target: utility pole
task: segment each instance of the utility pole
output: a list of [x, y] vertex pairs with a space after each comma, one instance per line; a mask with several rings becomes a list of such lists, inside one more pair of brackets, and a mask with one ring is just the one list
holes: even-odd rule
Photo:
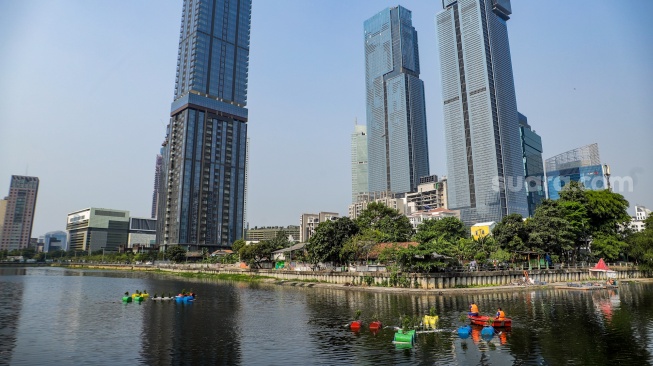
[[611, 191], [610, 178], [610, 168], [608, 164], [605, 164], [604, 163], [603, 168], [604, 175], [606, 179], [607, 187], [608, 191]]

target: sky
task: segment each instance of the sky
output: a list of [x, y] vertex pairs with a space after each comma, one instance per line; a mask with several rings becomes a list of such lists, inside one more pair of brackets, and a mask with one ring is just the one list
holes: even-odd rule
[[[0, 0], [0, 197], [8, 194], [11, 175], [38, 176], [40, 181], [32, 238], [53, 230], [65, 230], [67, 213], [90, 207], [128, 210], [135, 217], [150, 217], [156, 156], [165, 136], [173, 96], [182, 0], [103, 1], [73, 0]], [[325, 211], [346, 214], [351, 198], [350, 138], [355, 122], [366, 124], [363, 22], [387, 7], [401, 5], [412, 11], [413, 25], [418, 32], [421, 72], [425, 88], [431, 174], [446, 175], [439, 59], [434, 17], [442, 9], [440, 0], [387, 1], [341, 0], [253, 0], [248, 91], [250, 155], [247, 218], [250, 227], [298, 225], [301, 213]], [[631, 215], [637, 203], [653, 209], [653, 99], [653, 1], [563, 0], [537, 1], [513, 0], [508, 28], [518, 108], [543, 140], [544, 159], [583, 145], [599, 143], [601, 161], [610, 165], [613, 179], [633, 179], [633, 185], [620, 191], [631, 204]]]

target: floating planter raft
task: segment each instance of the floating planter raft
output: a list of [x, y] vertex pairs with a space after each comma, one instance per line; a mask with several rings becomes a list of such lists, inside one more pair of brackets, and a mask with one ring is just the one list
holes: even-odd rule
[[493, 327], [491, 326], [484, 326], [482, 330], [481, 329], [481, 334], [483, 338], [490, 337], [490, 338], [494, 336], [495, 331]]
[[176, 302], [181, 303], [189, 303], [195, 300], [193, 296], [187, 296], [179, 295], [175, 297]]
[[439, 320], [439, 318], [437, 315], [433, 316], [425, 315], [423, 319], [423, 323], [425, 328], [430, 328], [435, 329], [436, 325]]
[[127, 303], [132, 302], [132, 297], [130, 296], [123, 296], [122, 298], [122, 302], [123, 302]]

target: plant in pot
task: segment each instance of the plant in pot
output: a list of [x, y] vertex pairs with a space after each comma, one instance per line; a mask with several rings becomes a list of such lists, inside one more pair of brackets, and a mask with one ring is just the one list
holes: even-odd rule
[[459, 327], [457, 331], [460, 338], [464, 339], [468, 338], [471, 332], [471, 327], [470, 325], [466, 325], [464, 324], [465, 322], [468, 318], [467, 314], [463, 313], [459, 315], [459, 321], [461, 322], [461, 326]]
[[429, 315], [425, 315], [423, 321], [423, 326], [426, 328], [430, 328], [435, 329], [439, 318], [436, 314], [436, 310], [434, 306], [432, 306], [429, 310]]
[[360, 319], [361, 313], [362, 313], [360, 309], [357, 309], [355, 312], [354, 319], [350, 324], [350, 328], [353, 329], [357, 330], [361, 328], [362, 324], [362, 322]]
[[382, 324], [380, 320], [379, 319], [378, 314], [374, 313], [372, 316], [372, 321], [371, 321], [369, 326], [371, 330], [378, 330], [382, 328]]
[[494, 335], [494, 327], [493, 329], [494, 318], [490, 317], [487, 318], [486, 324], [481, 331], [481, 333], [482, 337], [491, 339]]

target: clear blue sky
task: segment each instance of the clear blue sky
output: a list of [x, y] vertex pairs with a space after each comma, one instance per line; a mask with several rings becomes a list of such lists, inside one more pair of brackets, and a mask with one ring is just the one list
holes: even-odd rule
[[[0, 0], [0, 195], [7, 195], [11, 174], [28, 174], [41, 178], [33, 236], [64, 229], [67, 213], [90, 206], [129, 210], [133, 216], [150, 217], [155, 159], [163, 140], [173, 94], [182, 0], [103, 1], [73, 0]], [[365, 120], [363, 22], [386, 7], [399, 4], [413, 11], [413, 23], [418, 32], [422, 73], [426, 91], [431, 173], [446, 175], [439, 64], [434, 19], [442, 1], [253, 0], [248, 98], [250, 149], [248, 220], [251, 226], [298, 224], [302, 212], [334, 211], [346, 214], [351, 195], [350, 139], [355, 117], [363, 125]], [[508, 24], [518, 106], [544, 140], [545, 158], [598, 141], [602, 161], [611, 165], [613, 176], [632, 176], [635, 181], [633, 192], [623, 192], [628, 201], [653, 208], [653, 22], [653, 1], [563, 0], [539, 1], [512, 0], [513, 15]]]

